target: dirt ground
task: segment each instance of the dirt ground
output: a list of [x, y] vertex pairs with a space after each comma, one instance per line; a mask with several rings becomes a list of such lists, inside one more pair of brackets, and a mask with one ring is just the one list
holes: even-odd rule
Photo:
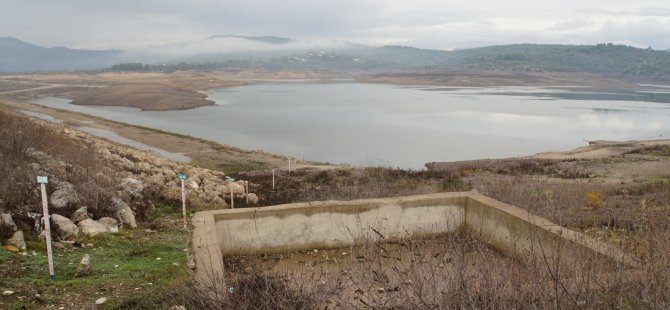
[[489, 268], [515, 265], [514, 261], [476, 241], [454, 233], [433, 239], [397, 241], [379, 244], [373, 243], [347, 248], [314, 250], [280, 254], [229, 257], [224, 259], [228, 281], [231, 286], [247, 277], [260, 276], [284, 280], [293, 290], [303, 290], [312, 294], [321, 294], [326, 298], [325, 303], [347, 309], [351, 307], [389, 307], [420, 303], [417, 293], [431, 299], [439, 298], [440, 293], [456, 286], [457, 278], [463, 276], [474, 280], [471, 284], [483, 281]]
[[[471, 294], [504, 296], [534, 285], [540, 285], [549, 278], [552, 271], [544, 267], [544, 262], [510, 257], [473, 238], [466, 232], [455, 232], [427, 239], [393, 240], [381, 243], [367, 243], [357, 246], [335, 249], [317, 249], [290, 253], [248, 256], [237, 256], [224, 258], [228, 284], [233, 288], [253, 277], [283, 281], [292, 290], [308, 296], [317, 296], [322, 309], [379, 308], [449, 308], [451, 303], [458, 304]], [[613, 264], [603, 261], [594, 262], [592, 255], [578, 259], [576, 254], [558, 263], [562, 276], [568, 279], [576, 279], [586, 272], [612, 272], [617, 269]]]

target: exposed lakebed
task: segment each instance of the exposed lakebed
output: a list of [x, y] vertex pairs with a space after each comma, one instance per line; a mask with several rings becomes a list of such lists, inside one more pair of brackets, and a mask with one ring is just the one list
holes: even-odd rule
[[670, 134], [670, 90], [651, 86], [639, 90], [603, 91], [525, 87], [467, 88], [417, 87], [354, 83], [265, 83], [211, 90], [209, 96], [217, 105], [187, 110], [165, 111], [141, 111], [136, 108], [71, 105], [67, 99], [49, 97], [38, 99], [33, 102], [46, 106], [80, 112], [117, 121], [198, 137], [248, 149], [261, 149], [273, 153], [291, 156], [308, 160], [359, 165], [379, 165], [420, 168], [427, 162], [510, 157], [571, 148], [585, 144], [585, 140], [622, 140], [667, 138]]

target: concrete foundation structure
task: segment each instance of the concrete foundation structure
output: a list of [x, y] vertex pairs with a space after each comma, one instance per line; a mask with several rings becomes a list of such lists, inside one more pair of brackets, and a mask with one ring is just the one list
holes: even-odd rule
[[615, 248], [559, 226], [519, 208], [489, 198], [475, 192], [459, 192], [391, 198], [349, 201], [334, 201], [301, 203], [258, 208], [234, 209], [197, 212], [193, 218], [193, 229], [191, 243], [191, 251], [195, 264], [198, 283], [206, 287], [225, 288], [223, 257], [231, 255], [247, 255], [352, 246], [362, 242], [376, 241], [381, 242], [401, 238], [418, 238], [466, 229], [485, 242], [509, 255], [531, 255], [539, 252], [550, 259], [563, 253], [596, 253], [614, 263], [633, 268], [637, 265], [633, 257]]

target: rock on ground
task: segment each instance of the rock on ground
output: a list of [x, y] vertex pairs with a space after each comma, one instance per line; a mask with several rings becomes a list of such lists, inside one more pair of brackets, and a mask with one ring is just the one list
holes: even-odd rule
[[118, 217], [120, 220], [122, 226], [132, 228], [136, 228], [137, 226], [135, 216], [133, 212], [130, 207], [126, 205], [123, 209], [118, 211]]
[[11, 214], [7, 213], [0, 213], [0, 240], [5, 240], [12, 237], [17, 231], [17, 227], [13, 221]]
[[102, 224], [106, 227], [107, 231], [111, 233], [118, 233], [119, 229], [118, 228], [118, 222], [117, 220], [110, 217], [104, 217], [99, 219], [98, 218], [98, 222]]
[[10, 213], [0, 213], [0, 233], [6, 233], [9, 235], [17, 231], [17, 227], [14, 222]]
[[78, 222], [83, 220], [89, 218], [87, 207], [82, 207], [78, 209], [72, 214], [71, 219], [74, 224], [78, 223]]
[[225, 200], [220, 197], [216, 196], [211, 199], [211, 203], [215, 206], [219, 207], [223, 209], [228, 208], [228, 204], [225, 201]]
[[77, 240], [79, 234], [79, 230], [77, 226], [69, 219], [65, 217], [58, 214], [53, 214], [49, 217], [51, 217], [51, 222], [53, 225], [54, 230], [61, 240], [73, 241]]
[[132, 228], [136, 228], [137, 226], [135, 216], [131, 208], [124, 202], [119, 198], [115, 197], [113, 200], [114, 206], [117, 211], [116, 216], [120, 223], [120, 226]]
[[7, 240], [7, 245], [12, 245], [21, 250], [26, 250], [26, 246], [24, 236], [22, 231], [20, 230], [19, 230], [15, 232], [11, 238]]
[[131, 197], [136, 198], [141, 198], [143, 193], [144, 189], [145, 186], [143, 182], [139, 180], [134, 178], [129, 177], [122, 180], [121, 186], [124, 192], [130, 195]]
[[76, 208], [80, 201], [75, 190], [74, 185], [68, 182], [61, 182], [58, 186], [56, 190], [50, 195], [49, 200], [50, 206], [55, 210], [63, 210], [72, 208]]
[[85, 254], [79, 264], [75, 272], [75, 276], [78, 277], [90, 275], [91, 271], [91, 263], [89, 254]]
[[80, 221], [77, 225], [81, 233], [87, 236], [94, 236], [102, 233], [106, 233], [108, 232], [107, 227], [103, 224], [93, 220], [91, 218]]
[[257, 195], [253, 193], [248, 193], [247, 196], [249, 203], [253, 204], [257, 204], [259, 203], [259, 199]]
[[244, 186], [234, 182], [228, 182], [227, 187], [228, 189], [227, 194], [229, 194], [232, 188], [233, 193], [237, 195], [246, 193], [245, 192], [245, 190]]
[[200, 187], [197, 182], [193, 181], [189, 181], [187, 185], [189, 185], [187, 186], [193, 190], [196, 190], [196, 192], [199, 188]]

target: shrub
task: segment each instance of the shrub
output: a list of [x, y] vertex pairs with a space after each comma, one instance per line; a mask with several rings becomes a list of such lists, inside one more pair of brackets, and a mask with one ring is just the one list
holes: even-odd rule
[[603, 193], [600, 191], [589, 191], [585, 193], [585, 197], [587, 201], [592, 208], [597, 210], [603, 208]]

